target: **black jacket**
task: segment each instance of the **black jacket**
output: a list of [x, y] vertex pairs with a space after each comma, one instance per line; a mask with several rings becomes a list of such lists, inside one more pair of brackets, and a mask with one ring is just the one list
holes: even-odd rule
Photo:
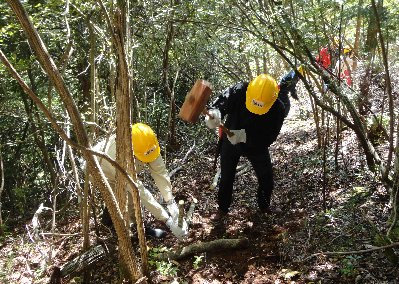
[[284, 119], [284, 105], [278, 98], [268, 112], [262, 115], [254, 114], [247, 110], [245, 103], [246, 99], [246, 92], [248, 85], [247, 81], [243, 83], [239, 83], [225, 90], [223, 94], [218, 97], [212, 105], [212, 108], [215, 108], [219, 109], [223, 118], [227, 115], [225, 125], [228, 129], [233, 130], [245, 129], [246, 135], [246, 142], [243, 146], [248, 150], [254, 150], [270, 146], [277, 138], [282, 126]]

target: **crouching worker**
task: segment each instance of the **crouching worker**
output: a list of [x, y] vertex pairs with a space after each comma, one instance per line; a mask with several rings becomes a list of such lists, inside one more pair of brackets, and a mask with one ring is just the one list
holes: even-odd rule
[[[160, 154], [160, 149], [158, 141], [154, 132], [148, 125], [141, 123], [137, 123], [132, 126], [132, 141], [137, 174], [147, 166], [149, 171], [166, 204], [167, 210], [157, 201], [148, 189], [146, 189], [142, 182], [137, 179], [137, 185], [139, 192], [141, 202], [150, 213], [158, 220], [163, 221], [176, 237], [180, 239], [185, 237], [188, 232], [188, 226], [184, 219], [182, 227], [178, 227], [178, 220], [179, 210], [172, 193], [172, 185], [164, 162]], [[97, 144], [94, 148], [97, 151], [105, 153], [115, 160], [116, 155], [116, 144], [115, 140], [116, 136], [112, 135], [111, 137]], [[100, 159], [99, 161], [105, 175], [113, 189], [115, 186], [115, 168], [109, 162], [104, 159]], [[154, 237], [161, 238], [167, 233], [160, 229], [154, 229], [145, 225], [146, 234]], [[128, 194], [128, 207], [130, 219], [134, 222], [134, 212], [131, 194]]]

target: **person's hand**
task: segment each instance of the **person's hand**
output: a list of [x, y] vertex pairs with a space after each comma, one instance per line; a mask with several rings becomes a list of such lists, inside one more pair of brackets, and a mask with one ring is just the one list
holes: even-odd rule
[[221, 114], [219, 110], [217, 109], [211, 109], [207, 112], [210, 114], [205, 116], [205, 122], [206, 126], [210, 129], [214, 129], [220, 125], [221, 121]]
[[236, 145], [234, 144], [241, 143], [246, 143], [246, 134], [245, 129], [241, 129], [239, 130], [230, 130], [234, 135], [231, 136], [227, 135], [227, 137], [231, 144]]
[[174, 220], [171, 216], [166, 222], [166, 224], [170, 229], [175, 236], [180, 240], [186, 237], [188, 233], [188, 225], [187, 223], [183, 218], [182, 227], [179, 227], [178, 224], [178, 220]]

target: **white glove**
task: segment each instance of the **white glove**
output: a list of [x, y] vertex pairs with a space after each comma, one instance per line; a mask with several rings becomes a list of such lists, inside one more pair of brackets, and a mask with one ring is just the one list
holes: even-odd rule
[[[211, 109], [207, 112], [211, 115], [207, 115], [205, 116], [205, 120], [206, 126], [210, 129], [214, 129], [220, 125], [221, 121], [221, 114], [219, 110], [217, 109]], [[209, 117], [212, 116], [213, 118]]]
[[166, 206], [173, 220], [178, 220], [179, 214], [179, 210], [177, 205], [175, 201], [173, 200], [172, 199], [171, 203]]
[[174, 220], [172, 217], [168, 217], [170, 218], [166, 221], [166, 224], [170, 229], [175, 236], [180, 240], [186, 237], [188, 233], [188, 226], [187, 222], [183, 219], [183, 223], [181, 229], [178, 225], [178, 220]]
[[239, 130], [230, 130], [230, 131], [235, 134], [231, 136], [227, 135], [228, 140], [234, 145], [238, 143], [246, 143], [246, 134], [245, 129], [241, 129]]

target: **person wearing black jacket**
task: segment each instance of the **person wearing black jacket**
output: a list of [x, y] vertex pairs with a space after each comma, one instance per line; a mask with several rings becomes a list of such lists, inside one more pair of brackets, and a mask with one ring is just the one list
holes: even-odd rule
[[268, 148], [277, 138], [283, 124], [285, 112], [284, 104], [278, 98], [278, 86], [274, 78], [269, 75], [261, 74], [250, 82], [239, 83], [229, 88], [213, 102], [205, 121], [206, 125], [211, 129], [217, 128], [226, 116], [225, 126], [235, 135], [229, 136], [223, 133], [221, 144], [221, 176], [218, 194], [218, 212], [211, 218], [218, 221], [227, 214], [232, 201], [233, 186], [237, 165], [241, 156], [246, 156], [251, 163], [258, 179], [257, 200], [259, 208], [263, 213], [275, 213], [279, 211], [270, 206], [271, 197], [274, 186], [272, 164]]
[[[298, 100], [298, 97], [296, 91], [296, 86], [299, 80], [299, 77], [295, 70], [292, 70], [282, 78], [279, 85], [280, 92], [279, 90], [278, 98], [284, 103], [285, 109], [285, 117], [287, 117], [290, 109], [290, 100], [288, 94], [290, 93], [292, 97], [296, 100]], [[297, 69], [299, 73], [303, 76], [304, 76], [304, 68], [301, 64]]]

